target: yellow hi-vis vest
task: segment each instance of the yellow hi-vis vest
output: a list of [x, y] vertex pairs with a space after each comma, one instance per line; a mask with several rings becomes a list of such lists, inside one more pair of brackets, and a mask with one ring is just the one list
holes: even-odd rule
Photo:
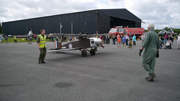
[[45, 34], [43, 39], [43, 37], [40, 33], [39, 38], [40, 36], [40, 43], [39, 43], [41, 48], [47, 47], [46, 46], [46, 36]]
[[16, 40], [16, 36], [14, 36], [15, 41]]

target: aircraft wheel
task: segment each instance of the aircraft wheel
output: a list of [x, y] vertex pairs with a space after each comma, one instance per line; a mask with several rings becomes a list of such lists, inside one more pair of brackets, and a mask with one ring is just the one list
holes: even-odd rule
[[82, 56], [85, 57], [87, 56], [87, 51], [86, 50], [82, 50]]
[[91, 48], [90, 53], [93, 57], [95, 55], [95, 51], [96, 50], [92, 49]]

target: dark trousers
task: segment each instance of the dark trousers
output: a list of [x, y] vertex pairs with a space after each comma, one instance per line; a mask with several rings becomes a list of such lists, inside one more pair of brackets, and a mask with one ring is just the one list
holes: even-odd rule
[[115, 44], [115, 39], [113, 39], [113, 44]]
[[172, 49], [171, 44], [170, 45], [165, 47], [165, 49]]
[[14, 43], [17, 43], [17, 41], [18, 40], [14, 39]]
[[128, 39], [126, 39], [126, 45], [128, 45]]
[[106, 39], [104, 38], [103, 40], [103, 44], [106, 44]]
[[44, 61], [46, 54], [46, 48], [41, 48], [40, 50], [39, 61], [44, 62]]
[[133, 41], [133, 45], [136, 45], [136, 41]]
[[109, 44], [109, 39], [106, 39], [106, 44]]

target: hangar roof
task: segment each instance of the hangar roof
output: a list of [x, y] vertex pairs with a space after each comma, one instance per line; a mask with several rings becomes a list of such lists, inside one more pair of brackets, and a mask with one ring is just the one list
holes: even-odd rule
[[[26, 20], [35, 19], [44, 18], [56, 16], [67, 15], [78, 13], [88, 12], [97, 13], [97, 11], [101, 14], [103, 14], [111, 17], [115, 17], [119, 18], [133, 21], [137, 22], [141, 22], [142, 20], [126, 9], [124, 8], [120, 9], [101, 9], [89, 10], [77, 12], [68, 13], [55, 15], [45, 16], [33, 18], [24, 19], [20, 20], [10, 21], [7, 22], [13, 22]], [[6, 23], [5, 21], [4, 23]]]
[[109, 16], [115, 17], [123, 19], [132, 20], [132, 21], [141, 22], [141, 19], [136, 16], [132, 13], [126, 9], [96, 9], [99, 11]]

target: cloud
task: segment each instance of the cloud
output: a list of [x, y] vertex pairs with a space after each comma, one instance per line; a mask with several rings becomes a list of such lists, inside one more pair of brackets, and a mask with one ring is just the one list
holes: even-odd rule
[[[180, 5], [180, 1], [178, 0], [155, 0], [157, 1], [149, 0], [137, 0], [133, 2], [131, 1], [133, 0], [126, 0], [125, 3], [125, 7], [128, 9], [144, 21], [145, 21], [145, 24], [143, 24], [143, 27], [147, 28], [148, 24], [153, 23], [156, 25], [156, 28], [161, 29], [165, 27], [173, 27], [177, 28], [177, 26], [180, 26], [180, 19], [176, 18], [175, 19], [175, 15], [177, 18], [177, 14], [180, 14], [180, 10], [179, 12], [180, 7], [177, 5]], [[173, 24], [176, 22], [176, 25]]]
[[120, 0], [109, 0], [112, 2], [118, 2], [122, 0]]
[[1, 4], [0, 9], [0, 22], [4, 22], [16, 20], [32, 18], [46, 16], [59, 14], [75, 12], [88, 10], [97, 9], [102, 9], [121, 8], [125, 8], [144, 21], [146, 23], [142, 23], [142, 27], [147, 28], [148, 24], [153, 23], [156, 25], [156, 28], [161, 29], [165, 27], [170, 27], [179, 28], [180, 26], [180, 5], [180, 0], [155, 0], [157, 1], [149, 0], [1, 0], [0, 3]]

